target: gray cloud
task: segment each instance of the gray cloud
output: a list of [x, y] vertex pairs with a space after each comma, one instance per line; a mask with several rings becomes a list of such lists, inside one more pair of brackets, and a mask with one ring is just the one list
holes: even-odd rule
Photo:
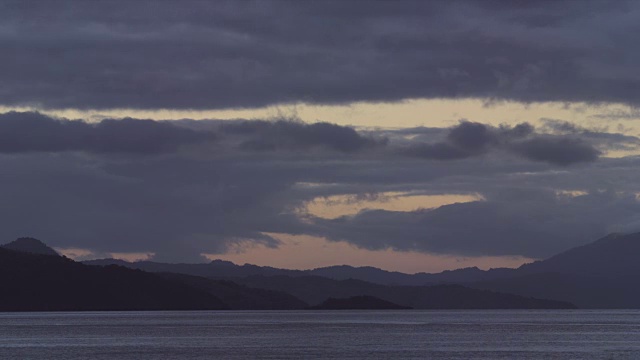
[[[387, 137], [370, 131], [366, 136], [352, 128], [324, 122], [311, 124], [288, 120], [270, 121], [257, 120], [219, 121], [204, 121], [200, 124], [182, 121], [157, 121], [126, 118], [118, 120], [108, 119], [95, 123], [89, 123], [79, 120], [56, 119], [36, 112], [10, 112], [0, 115], [0, 153], [49, 152], [80, 151], [105, 154], [114, 153], [132, 153], [149, 154], [174, 152], [185, 145], [196, 145], [218, 140], [226, 143], [219, 145], [226, 151], [237, 149], [254, 152], [278, 151], [295, 155], [297, 151], [330, 150], [345, 154], [367, 151], [379, 155], [389, 154], [400, 147], [400, 154], [427, 159], [446, 160], [457, 160], [481, 155], [496, 149], [508, 151], [534, 161], [542, 161], [558, 165], [568, 165], [578, 162], [588, 162], [596, 160], [601, 152], [577, 136], [603, 139], [612, 134], [589, 131], [578, 132], [577, 128], [570, 128], [572, 134], [537, 134], [531, 125], [524, 123], [512, 127], [504, 125], [497, 128], [483, 124], [464, 121], [449, 129], [444, 141], [427, 143], [413, 140], [399, 144], [391, 143]], [[626, 138], [614, 138], [621, 144], [637, 144], [637, 138], [627, 136]], [[420, 139], [439, 136], [439, 131], [425, 132], [421, 129], [415, 129], [423, 135]], [[555, 132], [561, 124], [550, 123]], [[564, 128], [575, 126], [567, 123]]]
[[462, 121], [459, 125], [452, 127], [444, 141], [432, 143], [413, 143], [404, 148], [402, 152], [408, 155], [427, 159], [444, 160], [462, 159], [482, 155], [493, 149], [505, 150], [533, 161], [542, 161], [557, 165], [567, 166], [574, 163], [595, 161], [602, 153], [592, 145], [576, 137], [568, 137], [564, 135], [536, 134], [533, 126], [527, 123], [522, 123], [513, 127], [505, 125], [496, 128], [485, 124]]
[[347, 216], [332, 220], [316, 220], [323, 233], [328, 233], [331, 239], [348, 241], [360, 247], [377, 250], [389, 248], [406, 251], [422, 251], [447, 254], [453, 253], [470, 256], [491, 255], [521, 255], [544, 258], [582, 243], [587, 239], [594, 240], [618, 228], [614, 225], [624, 219], [636, 219], [640, 209], [640, 202], [632, 195], [621, 196], [608, 192], [597, 192], [575, 197], [556, 196], [552, 191], [539, 190], [499, 199], [490, 198], [485, 201], [448, 205], [435, 209], [401, 212], [378, 210], [364, 211], [354, 216]]
[[182, 145], [195, 144], [214, 139], [213, 133], [195, 131], [179, 127], [167, 122], [133, 119], [129, 118], [118, 120], [109, 119], [93, 124], [78, 120], [55, 119], [39, 113], [31, 112], [22, 113], [16, 112], [0, 114], [0, 153], [45, 152], [84, 151], [96, 153], [158, 153], [174, 151]]
[[560, 2], [522, 1], [453, 1], [441, 2], [397, 1], [363, 5], [358, 2], [324, 1], [305, 2], [259, 1], [183, 1], [179, 4], [165, 1], [93, 1], [69, 0], [52, 3], [40, 1], [4, 1], [0, 6], [0, 47], [10, 55], [0, 58], [0, 104], [34, 106], [49, 108], [163, 108], [204, 109], [250, 107], [297, 102], [326, 104], [359, 101], [393, 101], [411, 98], [463, 98], [470, 97], [524, 101], [570, 101], [639, 103], [640, 78], [636, 77], [640, 58], [635, 35], [640, 29], [640, 4], [635, 1], [602, 2], [595, 0]]
[[[627, 229], [638, 222], [638, 158], [602, 159], [569, 168], [558, 168], [560, 150], [577, 149], [610, 133], [553, 132], [526, 125], [494, 127], [467, 122], [450, 129], [415, 129], [366, 131], [324, 123], [307, 125], [293, 122], [237, 121], [172, 121], [110, 120], [99, 123], [54, 119], [38, 113], [0, 113], [0, 216], [3, 220], [0, 237], [8, 240], [21, 236], [35, 236], [55, 246], [88, 248], [100, 252], [155, 252], [160, 260], [193, 261], [203, 252], [225, 252], [230, 245], [242, 242], [277, 247], [279, 243], [267, 233], [310, 234], [369, 248], [387, 248], [456, 254], [518, 255], [537, 256], [592, 240], [606, 230]], [[299, 214], [306, 201], [323, 196], [341, 195], [368, 199], [390, 192], [421, 194], [479, 194], [487, 201], [409, 212], [370, 211], [332, 221]], [[453, 162], [399, 155], [397, 149], [424, 143], [447, 145], [467, 154], [486, 154], [480, 161], [476, 156], [458, 157]], [[247, 148], [248, 141], [260, 141], [275, 146], [260, 150]], [[581, 145], [560, 143], [553, 154], [545, 153], [547, 146], [577, 138]], [[578, 190], [590, 195], [576, 198], [553, 194]], [[540, 159], [530, 161], [515, 151]], [[532, 146], [530, 141], [552, 141]], [[619, 141], [638, 141], [633, 137]], [[577, 154], [568, 155], [575, 162]]]
[[272, 151], [294, 151], [331, 150], [343, 153], [349, 153], [386, 146], [387, 140], [384, 136], [362, 135], [352, 128], [324, 122], [311, 124], [290, 120], [266, 121], [262, 120], [212, 121], [158, 121], [127, 118], [121, 119], [107, 119], [94, 123], [90, 123], [80, 120], [57, 119], [37, 112], [9, 112], [0, 115], [0, 153], [49, 152], [80, 151], [96, 153], [159, 153], [174, 152], [184, 145], [195, 145], [213, 141], [217, 139], [226, 140], [227, 151], [236, 147], [243, 150], [259, 152]]
[[324, 122], [311, 124], [307, 124], [297, 121], [256, 121], [244, 121], [228, 123], [221, 124], [221, 132], [233, 134], [245, 135], [250, 138], [242, 142], [241, 147], [247, 150], [262, 151], [306, 149], [316, 147], [322, 147], [342, 152], [354, 152], [362, 149], [386, 145], [386, 138], [377, 139], [361, 135], [352, 128]]
[[595, 161], [601, 153], [591, 145], [579, 139], [546, 137], [535, 138], [519, 142], [512, 145], [511, 149], [515, 152], [529, 159], [537, 161], [544, 161], [559, 165], [565, 166], [579, 162], [588, 162]]
[[640, 140], [638, 137], [624, 134], [629, 130], [620, 124], [617, 128], [617, 132], [610, 132], [607, 126], [591, 129], [576, 125], [577, 124], [555, 119], [541, 119], [543, 122], [543, 130], [547, 133], [555, 135], [565, 135], [582, 138], [595, 146], [604, 150], [634, 150], [640, 148]]
[[404, 154], [421, 158], [443, 160], [449, 160], [462, 159], [481, 154], [467, 151], [466, 149], [460, 148], [448, 143], [442, 142], [432, 144], [426, 143], [413, 145], [403, 150]]
[[156, 252], [159, 260], [180, 261], [196, 261], [202, 252], [224, 252], [227, 245], [244, 240], [276, 247], [278, 242], [261, 232], [272, 230], [284, 230], [295, 233], [298, 221], [292, 214], [284, 213], [290, 199], [282, 194], [290, 185], [290, 176], [278, 176], [274, 167], [262, 167], [250, 160], [240, 163], [218, 160], [193, 160], [181, 156], [139, 157], [126, 160], [119, 158], [88, 158], [82, 154], [66, 153], [62, 154], [34, 153], [10, 156], [0, 155], [0, 166], [11, 176], [4, 179], [0, 194], [4, 206], [0, 207], [0, 215], [8, 225], [0, 229], [0, 237], [9, 239], [26, 234], [40, 238], [54, 246], [88, 248], [102, 253], [112, 251], [137, 252]]

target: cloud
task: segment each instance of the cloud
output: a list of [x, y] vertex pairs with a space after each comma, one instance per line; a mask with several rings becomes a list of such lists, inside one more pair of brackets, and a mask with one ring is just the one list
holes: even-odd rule
[[635, 120], [640, 119], [640, 109], [634, 107], [627, 109], [619, 109], [613, 110], [603, 113], [592, 115], [590, 117], [595, 119], [611, 121], [618, 120]]
[[640, 58], [635, 36], [640, 29], [640, 4], [635, 1], [620, 1], [612, 4], [594, 0], [575, 2], [505, 1], [467, 1], [431, 2], [397, 1], [365, 6], [357, 2], [321, 1], [292, 3], [277, 1], [239, 2], [230, 0], [213, 3], [199, 1], [159, 2], [150, 0], [94, 2], [69, 0], [56, 3], [5, 1], [0, 8], [0, 47], [11, 56], [0, 58], [0, 104], [7, 106], [34, 106], [42, 108], [141, 109], [200, 109], [245, 108], [287, 103], [343, 104], [358, 101], [396, 101], [412, 98], [481, 98], [490, 100], [616, 102], [638, 105], [640, 80], [636, 75]]
[[601, 152], [592, 145], [576, 137], [568, 137], [564, 135], [536, 134], [533, 126], [527, 123], [522, 123], [513, 127], [505, 125], [496, 128], [488, 125], [466, 121], [461, 121], [459, 125], [450, 128], [445, 140], [440, 142], [430, 143], [413, 143], [405, 147], [402, 152], [407, 155], [428, 159], [443, 160], [449, 160], [462, 159], [482, 155], [491, 150], [504, 150], [534, 161], [542, 161], [557, 165], [565, 166], [580, 162], [591, 162], [596, 160]]
[[596, 239], [618, 229], [617, 225], [621, 219], [636, 219], [640, 208], [640, 202], [632, 195], [617, 195], [610, 192], [596, 192], [574, 197], [562, 197], [543, 189], [512, 197], [448, 205], [435, 209], [428, 209], [405, 212], [378, 210], [363, 211], [353, 216], [345, 216], [334, 220], [322, 219], [316, 220], [322, 234], [335, 241], [347, 241], [359, 247], [373, 250], [388, 249], [472, 256], [495, 255], [519, 255], [536, 258], [544, 258], [585, 242]]
[[186, 145], [196, 145], [213, 142], [217, 140], [226, 141], [227, 151], [236, 147], [246, 151], [260, 152], [271, 151], [300, 151], [329, 150], [341, 153], [352, 153], [362, 150], [383, 147], [388, 143], [384, 136], [369, 136], [361, 134], [352, 128], [324, 122], [311, 124], [290, 120], [268, 121], [263, 120], [213, 121], [159, 121], [128, 118], [120, 119], [106, 119], [93, 123], [83, 121], [54, 118], [37, 112], [9, 112], [0, 114], [0, 153], [55, 152], [76, 151], [103, 154], [123, 153], [154, 154], [174, 152]]
[[144, 154], [169, 152], [177, 150], [181, 145], [195, 144], [213, 140], [215, 134], [206, 132], [197, 132], [189, 129], [178, 127], [168, 122], [134, 119], [128, 118], [117, 120], [109, 119], [93, 124], [78, 120], [55, 119], [36, 112], [9, 112], [0, 115], [0, 153], [49, 152], [80, 151], [95, 153], [137, 153]]
[[564, 166], [580, 162], [591, 162], [596, 160], [601, 153], [591, 145], [579, 139], [567, 138], [541, 137], [535, 138], [519, 142], [512, 145], [511, 148], [514, 152], [520, 154], [526, 158], [536, 161], [543, 161]]
[[[108, 120], [98, 123], [53, 118], [37, 113], [0, 113], [0, 217], [3, 221], [0, 237], [7, 241], [22, 236], [34, 236], [56, 247], [88, 249], [95, 253], [155, 253], [160, 261], [195, 261], [201, 253], [225, 252], [236, 244], [250, 242], [276, 248], [280, 242], [267, 234], [306, 234], [347, 241], [365, 248], [386, 248], [440, 253], [538, 256], [592, 240], [600, 234], [637, 221], [635, 194], [639, 193], [640, 159], [632, 156], [585, 161], [581, 166], [558, 167], [563, 155], [576, 162], [581, 153], [562, 155], [568, 149], [580, 149], [610, 133], [554, 132], [526, 125], [496, 127], [468, 122], [449, 129], [361, 130], [324, 123], [314, 124], [274, 121], [190, 121]], [[329, 220], [300, 215], [302, 206], [315, 198], [345, 195], [353, 199], [375, 199], [377, 194], [476, 194], [487, 201], [410, 212], [366, 211], [352, 217]], [[408, 156], [400, 150], [423, 144], [449, 147], [466, 155], [441, 161], [443, 155], [424, 157]], [[554, 196], [556, 192], [589, 194], [583, 197]], [[264, 148], [246, 147], [252, 141], [272, 145]], [[579, 143], [562, 143], [579, 139]]]
[[[74, 153], [31, 153], [11, 156], [0, 155], [0, 166], [12, 176], [5, 181], [0, 193], [4, 206], [0, 207], [0, 215], [8, 225], [0, 229], [0, 238], [11, 239], [26, 233], [59, 247], [80, 247], [100, 253], [117, 251], [126, 252], [155, 252], [158, 259], [176, 261], [197, 261], [201, 252], [224, 252], [228, 243], [245, 240], [276, 247], [278, 241], [261, 233], [261, 229], [278, 228], [286, 214], [280, 215], [285, 206], [278, 196], [288, 183], [268, 173], [274, 169], [261, 169], [258, 165], [250, 169], [237, 169], [229, 162], [210, 160], [205, 161], [191, 160], [177, 156], [122, 158], [96, 158]], [[287, 231], [294, 231], [297, 220], [293, 219]]]
[[610, 132], [607, 126], [603, 126], [593, 129], [584, 127], [568, 122], [556, 119], [547, 119], [543, 118], [543, 131], [550, 134], [557, 135], [565, 135], [577, 137], [592, 144], [603, 151], [610, 150], [637, 150], [640, 146], [640, 139], [635, 136], [624, 134], [629, 130], [619, 124], [616, 129], [617, 132]]
[[260, 151], [289, 150], [296, 150], [320, 147], [346, 153], [354, 152], [362, 149], [385, 145], [387, 141], [385, 138], [375, 138], [363, 136], [352, 128], [324, 122], [306, 124], [299, 121], [266, 121], [254, 120], [225, 123], [221, 125], [221, 131], [230, 134], [246, 135], [250, 138], [243, 141], [240, 146], [245, 150]]

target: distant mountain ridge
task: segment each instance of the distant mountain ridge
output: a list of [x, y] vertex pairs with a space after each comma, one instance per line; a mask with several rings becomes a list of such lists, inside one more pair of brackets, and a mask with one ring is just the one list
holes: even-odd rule
[[[285, 293], [308, 304], [315, 306], [330, 298], [349, 298], [355, 296], [372, 296], [404, 306], [420, 309], [521, 309], [538, 308], [542, 309], [575, 308], [573, 304], [566, 302], [531, 298], [489, 291], [472, 289], [461, 286], [390, 286], [352, 279], [346, 280], [337, 280], [319, 276], [309, 276], [301, 271], [267, 268], [267, 273], [282, 273], [288, 275], [258, 275], [240, 276], [249, 273], [259, 273], [261, 267], [253, 266], [240, 266], [227, 263], [214, 262], [207, 264], [165, 264], [150, 262], [130, 263], [115, 261], [134, 268], [153, 272], [154, 270], [162, 275], [174, 278], [182, 276], [192, 277], [197, 274], [196, 279], [186, 282], [201, 289], [212, 289], [213, 283], [226, 280], [253, 289], [262, 289], [281, 294]], [[95, 266], [112, 266], [110, 260], [84, 262]], [[216, 265], [222, 265], [232, 272], [224, 272], [215, 271]], [[209, 274], [209, 282], [204, 279], [203, 274]], [[289, 276], [292, 272], [296, 276]], [[219, 296], [218, 292], [211, 292]]]
[[[297, 276], [275, 275], [266, 277], [262, 275], [219, 279], [164, 271], [148, 272], [123, 266], [117, 264], [133, 265], [122, 261], [110, 261], [116, 264], [93, 266], [80, 263], [58, 255], [54, 256], [42, 242], [34, 239], [20, 240], [0, 248], [0, 284], [4, 292], [0, 299], [0, 311], [86, 311], [109, 310], [220, 310], [228, 309], [245, 310], [274, 310], [305, 309], [311, 305], [324, 303], [328, 298], [356, 298], [340, 305], [377, 308], [389, 302], [400, 306], [430, 309], [454, 309], [575, 308], [572, 304], [566, 302], [536, 299], [491, 291], [473, 289], [460, 286], [439, 286], [393, 287], [356, 280], [337, 280], [316, 276]], [[278, 273], [290, 271], [252, 266], [239, 267], [229, 262], [214, 261], [213, 264], [234, 272], [239, 268], [249, 273], [257, 271]], [[198, 264], [174, 264], [173, 269], [203, 270]], [[158, 271], [166, 268], [165, 264], [148, 262]], [[39, 251], [46, 254], [37, 254], [33, 251]]]
[[369, 266], [361, 267], [355, 267], [347, 265], [339, 265], [306, 270], [281, 269], [267, 266], [259, 266], [250, 264], [238, 265], [228, 261], [214, 260], [208, 263], [190, 264], [178, 263], [180, 264], [163, 263], [148, 261], [129, 262], [117, 259], [86, 260], [82, 263], [89, 265], [118, 265], [153, 272], [169, 272], [216, 278], [258, 276], [288, 276], [292, 277], [311, 276], [320, 276], [337, 280], [356, 279], [384, 285], [420, 286], [463, 281], [492, 279], [497, 277], [508, 276], [513, 269], [500, 268], [487, 271], [481, 270], [475, 267], [446, 271], [434, 274], [426, 273], [408, 274], [400, 272], [388, 271]]
[[416, 309], [572, 309], [576, 306], [567, 302], [520, 296], [506, 293], [486, 290], [474, 289], [460, 285], [408, 286], [391, 286], [376, 284], [354, 279], [346, 280], [337, 280], [316, 276], [297, 277], [279, 276], [252, 276], [233, 280], [246, 286], [287, 292], [310, 304], [320, 304], [328, 298], [350, 298], [356, 296], [371, 296], [403, 306], [407, 306]]
[[[419, 286], [443, 284], [458, 284], [469, 287], [544, 299], [554, 299], [574, 303], [580, 307], [593, 308], [640, 308], [640, 291], [633, 284], [640, 282], [640, 262], [638, 258], [640, 251], [640, 232], [632, 234], [611, 234], [589, 244], [571, 249], [541, 261], [523, 265], [516, 269], [501, 268], [486, 270], [475, 268], [467, 268], [432, 274], [423, 273], [409, 274], [387, 271], [371, 267], [334, 266], [309, 270], [290, 270], [250, 265], [238, 265], [224, 261], [213, 261], [207, 264], [165, 264], [149, 262], [124, 263], [125, 266], [151, 271], [159, 271], [183, 273], [215, 278], [236, 278], [261, 277], [266, 278], [283, 276], [293, 278], [319, 276], [340, 281], [352, 279], [390, 286]], [[86, 263], [91, 264], [108, 264], [118, 261], [106, 259]]]
[[502, 291], [527, 296], [545, 297], [568, 301], [585, 308], [640, 308], [640, 289], [636, 286], [640, 281], [640, 232], [631, 234], [611, 234], [589, 244], [571, 249], [547, 259], [524, 265], [512, 271], [511, 276], [464, 283], [468, 286], [496, 291]]
[[0, 311], [119, 310], [219, 310], [232, 309], [241, 310], [304, 309], [309, 305], [289, 294], [277, 291], [251, 288], [228, 281], [220, 281], [188, 275], [145, 272], [120, 265], [129, 263], [116, 261], [106, 266], [89, 266], [63, 257], [39, 240], [32, 238], [20, 238], [5, 245], [0, 245], [0, 285], [3, 289], [3, 295], [0, 299]]
[[102, 266], [109, 265], [119, 265], [151, 272], [178, 273], [206, 277], [241, 277], [258, 275], [273, 276], [277, 275], [296, 276], [304, 276], [306, 272], [299, 270], [292, 270], [258, 266], [249, 264], [241, 265], [237, 265], [231, 262], [219, 260], [214, 260], [209, 263], [197, 263], [193, 264], [183, 263], [163, 263], [151, 261], [145, 261], [129, 262], [117, 259], [99, 259], [95, 260], [82, 261], [87, 265], [98, 265]]
[[59, 256], [59, 255], [56, 251], [39, 240], [33, 238], [27, 237], [23, 237], [1, 246], [0, 247], [11, 250], [16, 251], [28, 253], [44, 255]]
[[[493, 269], [485, 271], [475, 268], [467, 268], [432, 274], [420, 273], [412, 275], [369, 267], [334, 266], [309, 270], [291, 270], [251, 265], [237, 265], [227, 261], [217, 260], [203, 264], [167, 264], [149, 261], [130, 263], [120, 260], [108, 259], [88, 261], [84, 264], [105, 267], [116, 265], [160, 274], [165, 277], [210, 294], [224, 294], [233, 305], [227, 308], [252, 309], [302, 308], [304, 304], [317, 305], [329, 298], [347, 298], [355, 296], [372, 296], [404, 306], [419, 308], [523, 308], [569, 307], [570, 303], [585, 308], [640, 308], [640, 288], [635, 286], [640, 280], [640, 233], [629, 234], [612, 234], [586, 245], [571, 249], [544, 260], [524, 265], [516, 269]], [[35, 239], [26, 238], [4, 245], [3, 250], [54, 255], [55, 251]], [[530, 299], [555, 299], [557, 302], [526, 302]], [[461, 288], [433, 286], [439, 284], [455, 284]], [[465, 297], [474, 301], [462, 301]], [[46, 257], [65, 259], [59, 256]]]
[[225, 309], [229, 308], [212, 294], [185, 285], [181, 283], [163, 279], [158, 275], [117, 266], [95, 267], [85, 265], [60, 256], [52, 256], [0, 248], [0, 285], [2, 292], [0, 299], [0, 311], [90, 311], [113, 310], [204, 310]]
[[521, 274], [547, 272], [554, 272], [570, 274], [593, 275], [599, 276], [603, 275], [610, 276], [636, 274], [640, 275], [640, 262], [638, 257], [640, 253], [640, 233], [626, 234], [616, 234], [608, 235], [592, 243], [571, 249], [544, 260], [521, 266], [517, 271]]
[[287, 292], [246, 286], [227, 280], [218, 280], [181, 274], [167, 273], [159, 273], [160, 276], [166, 279], [177, 281], [207, 292], [214, 295], [222, 300], [231, 310], [299, 310], [307, 308], [309, 305], [305, 302]]

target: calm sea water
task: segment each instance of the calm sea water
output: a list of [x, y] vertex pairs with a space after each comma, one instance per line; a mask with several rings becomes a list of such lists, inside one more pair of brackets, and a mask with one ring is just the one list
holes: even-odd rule
[[83, 313], [0, 313], [0, 359], [267, 359], [582, 359], [640, 359], [640, 311], [578, 311], [254, 311], [231, 312], [105, 312]]

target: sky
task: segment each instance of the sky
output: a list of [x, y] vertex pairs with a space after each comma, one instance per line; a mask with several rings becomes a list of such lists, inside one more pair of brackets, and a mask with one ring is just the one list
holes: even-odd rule
[[0, 237], [7, 242], [22, 236], [36, 237], [75, 259], [112, 257], [173, 262], [201, 262], [213, 259], [299, 269], [346, 264], [409, 272], [433, 272], [464, 267], [515, 267], [593, 241], [609, 233], [640, 231], [640, 52], [636, 35], [640, 30], [640, 2], [634, 1], [268, 1], [60, 1], [3, 1], [0, 5], [0, 146]]

